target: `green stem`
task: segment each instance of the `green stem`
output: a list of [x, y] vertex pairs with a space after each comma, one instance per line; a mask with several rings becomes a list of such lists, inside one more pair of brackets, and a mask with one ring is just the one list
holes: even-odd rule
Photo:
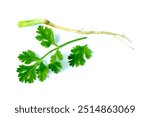
[[60, 45], [57, 47], [53, 49], [48, 52], [42, 57], [41, 56], [41, 61], [43, 59], [48, 55], [54, 51], [63, 47], [71, 43], [82, 40], [87, 39], [87, 37], [80, 37], [82, 38], [78, 38], [67, 42], [61, 45]]
[[18, 22], [18, 26], [20, 27], [33, 26], [39, 24], [45, 24], [45, 19], [33, 19], [31, 20], [25, 20]]

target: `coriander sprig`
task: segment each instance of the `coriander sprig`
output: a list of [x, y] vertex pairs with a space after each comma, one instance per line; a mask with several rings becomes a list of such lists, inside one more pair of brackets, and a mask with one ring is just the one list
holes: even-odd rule
[[[41, 81], [45, 81], [49, 72], [53, 72], [57, 74], [58, 73], [62, 70], [63, 66], [62, 65], [63, 55], [60, 50], [63, 47], [68, 45], [69, 44], [86, 39], [87, 39], [87, 37], [83, 37], [72, 40], [67, 42], [60, 45], [57, 45], [57, 43], [55, 41], [54, 33], [52, 29], [47, 27], [41, 26], [39, 26], [36, 32], [37, 32], [36, 40], [38, 40], [42, 46], [46, 48], [51, 47], [51, 45], [54, 45], [56, 47], [49, 51], [44, 55], [42, 57], [38, 57], [32, 50], [28, 50], [23, 52], [20, 54], [19, 53], [18, 59], [24, 64], [20, 65], [17, 69], [18, 75], [20, 81], [26, 83], [32, 83], [37, 79], [39, 79]], [[28, 20], [20, 21], [18, 24], [19, 27], [32, 26], [38, 24], [44, 24], [52, 27], [55, 28], [63, 30], [80, 34], [86, 34], [84, 35], [91, 34], [101, 34], [110, 35], [116, 37], [122, 41], [129, 47], [133, 49], [135, 49], [127, 43], [126, 44], [124, 40], [126, 40], [131, 43], [131, 42], [127, 37], [122, 34], [115, 33], [107, 31], [88, 31], [78, 30], [61, 26], [59, 26], [50, 22], [49, 20], [43, 19], [34, 19], [32, 20]], [[92, 55], [92, 53], [91, 48], [90, 50], [87, 44], [83, 46], [79, 45], [78, 45], [72, 48], [71, 51], [70, 55], [68, 55], [68, 64], [73, 67], [76, 66], [76, 67], [84, 65], [86, 61], [86, 59], [90, 59]], [[45, 64], [45, 62], [43, 61], [48, 55], [52, 55], [49, 58], [49, 64]]]
[[[30, 50], [25, 51], [20, 54], [19, 53], [18, 59], [22, 62], [24, 63], [17, 68], [18, 76], [20, 81], [26, 83], [33, 83], [37, 78], [41, 81], [45, 81], [49, 72], [59, 73], [62, 69], [63, 68], [62, 63], [61, 63], [63, 59], [63, 55], [60, 50], [62, 47], [66, 46], [71, 43], [86, 39], [87, 39], [87, 37], [83, 37], [72, 40], [67, 42], [60, 45], [56, 45], [54, 36], [52, 29], [51, 29], [47, 27], [39, 26], [37, 31], [38, 35], [37, 34], [36, 39], [40, 41], [42, 46], [47, 48], [48, 47], [52, 46], [50, 45], [55, 45], [56, 47], [49, 51], [44, 55], [41, 57], [37, 57], [35, 53], [36, 52], [34, 52]], [[92, 51], [89, 49], [87, 45], [81, 46], [78, 45], [71, 50], [71, 54], [68, 57], [69, 61], [68, 62], [69, 65], [73, 67], [74, 66], [84, 65], [87, 58], [88, 60], [91, 56]], [[45, 64], [43, 60], [49, 55], [51, 55], [49, 64]], [[55, 51], [55, 52], [53, 55], [52, 53]]]

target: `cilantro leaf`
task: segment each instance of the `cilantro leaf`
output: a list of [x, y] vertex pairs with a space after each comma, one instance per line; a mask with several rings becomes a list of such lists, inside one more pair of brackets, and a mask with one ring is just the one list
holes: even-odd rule
[[19, 72], [18, 75], [20, 81], [22, 82], [29, 83], [33, 83], [34, 81], [35, 79], [36, 81], [36, 71], [35, 73], [36, 66], [34, 65], [29, 66], [21, 65], [20, 65], [18, 69], [17, 67], [17, 72]]
[[38, 78], [40, 81], [44, 81], [46, 78], [49, 71], [48, 67], [47, 67], [42, 61], [36, 71]]
[[56, 62], [51, 63], [48, 65], [49, 69], [52, 69], [50, 70], [54, 71], [54, 73], [58, 73], [62, 68], [62, 64], [60, 62], [56, 61]]
[[55, 45], [54, 39], [54, 35], [52, 29], [51, 29], [47, 27], [39, 26], [37, 31], [36, 31], [38, 34], [36, 37], [37, 40], [41, 41], [41, 45], [47, 48], [48, 47], [50, 47], [50, 45]]
[[89, 49], [87, 45], [83, 46], [78, 46], [74, 47], [71, 51], [71, 53], [68, 57], [70, 66], [74, 67], [73, 66], [79, 67], [77, 66], [81, 65], [81, 66], [85, 64], [86, 61], [85, 58], [89, 59], [91, 56], [92, 51]]
[[60, 51], [57, 50], [54, 55], [51, 56], [51, 63], [56, 62], [58, 60], [62, 60], [63, 58], [63, 56]]
[[39, 60], [39, 59], [33, 51], [29, 50], [27, 51], [22, 52], [22, 54], [19, 54], [18, 58], [20, 61], [26, 63], [24, 64], [29, 64], [35, 61]]
[[49, 69], [51, 69], [54, 73], [58, 73], [62, 68], [62, 66], [61, 62], [58, 62], [63, 59], [63, 56], [60, 51], [57, 50], [54, 55], [51, 56], [51, 61], [49, 62], [52, 62], [48, 65]]
[[84, 53], [86, 58], [89, 59], [91, 58], [92, 54], [91, 48], [90, 50], [86, 44], [85, 46], [84, 50], [85, 48]]

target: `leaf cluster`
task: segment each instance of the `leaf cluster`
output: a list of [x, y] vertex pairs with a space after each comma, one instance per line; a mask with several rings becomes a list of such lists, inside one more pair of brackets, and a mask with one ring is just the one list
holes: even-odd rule
[[[45, 81], [49, 72], [53, 72], [57, 74], [58, 73], [62, 70], [63, 66], [62, 65], [63, 55], [60, 50], [61, 47], [65, 46], [70, 43], [74, 42], [74, 41], [70, 41], [65, 43], [61, 45], [60, 46], [56, 45], [54, 35], [53, 30], [47, 27], [39, 26], [37, 30], [37, 34], [36, 39], [40, 42], [42, 46], [47, 48], [51, 46], [51, 45], [55, 45], [55, 48], [51, 50], [42, 57], [38, 57], [34, 51], [30, 50], [24, 51], [20, 54], [19, 53], [18, 59], [24, 64], [20, 65], [17, 69], [18, 75], [20, 81], [26, 83], [32, 83], [37, 79], [38, 79], [43, 82], [44, 81]], [[86, 60], [87, 59], [91, 58], [91, 54], [92, 52], [88, 47], [87, 45], [82, 46], [78, 45], [79, 46], [74, 47], [71, 49], [71, 53], [68, 57], [68, 61], [69, 65], [73, 67], [75, 66], [77, 67], [81, 65], [81, 66], [85, 64]], [[49, 64], [45, 64], [43, 60], [44, 60], [47, 55], [51, 55], [49, 58]], [[78, 39], [74, 40], [76, 41], [80, 40]]]

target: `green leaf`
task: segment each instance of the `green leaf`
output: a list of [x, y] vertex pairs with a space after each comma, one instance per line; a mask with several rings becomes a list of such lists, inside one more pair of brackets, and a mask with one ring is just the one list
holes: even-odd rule
[[71, 51], [71, 53], [68, 57], [70, 66], [74, 67], [72, 66], [74, 66], [78, 67], [80, 64], [81, 66], [85, 64], [86, 61], [85, 58], [89, 59], [90, 58], [91, 58], [92, 51], [89, 49], [87, 45], [83, 46], [78, 46], [74, 47]]
[[57, 61], [58, 60], [62, 60], [63, 58], [63, 56], [60, 51], [57, 50], [54, 55], [51, 56], [51, 63], [53, 63]]
[[61, 62], [58, 62], [63, 59], [63, 56], [60, 51], [57, 50], [54, 55], [51, 56], [51, 62], [50, 60], [51, 63], [47, 66], [49, 66], [49, 70], [50, 68], [53, 72], [54, 70], [54, 73], [58, 73], [62, 68], [62, 66]]
[[47, 27], [39, 26], [37, 31], [36, 31], [38, 34], [36, 37], [37, 40], [41, 41], [41, 45], [47, 48], [48, 47], [50, 47], [50, 45], [55, 45], [54, 36], [52, 29], [51, 29]]
[[84, 49], [84, 53], [86, 58], [89, 59], [90, 59], [92, 55], [92, 51], [89, 49], [87, 45], [86, 45]]
[[39, 66], [36, 71], [37, 71], [37, 75], [39, 80], [42, 81], [44, 81], [46, 78], [49, 71], [49, 69], [42, 61]]
[[54, 73], [58, 73], [62, 68], [62, 64], [60, 62], [56, 61], [57, 62], [51, 63], [48, 65], [49, 69], [52, 69], [50, 70], [54, 71]]
[[19, 54], [18, 58], [20, 61], [26, 63], [24, 64], [29, 64], [35, 61], [39, 60], [39, 59], [33, 51], [29, 50], [27, 51], [22, 52], [22, 54]]
[[36, 71], [35, 73], [36, 66], [34, 65], [29, 66], [21, 65], [20, 65], [18, 69], [17, 67], [18, 76], [20, 81], [22, 82], [29, 83], [33, 83], [34, 81], [35, 79], [36, 81]]

